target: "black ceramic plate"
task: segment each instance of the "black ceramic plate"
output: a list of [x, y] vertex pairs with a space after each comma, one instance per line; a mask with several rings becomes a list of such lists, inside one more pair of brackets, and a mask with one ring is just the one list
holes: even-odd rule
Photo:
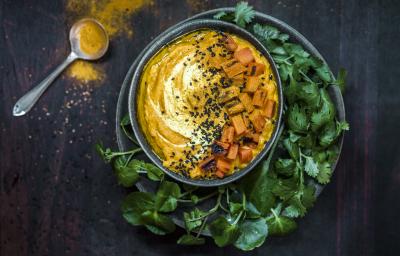
[[[283, 107], [283, 101], [282, 88], [277, 68], [266, 48], [251, 34], [247, 31], [233, 24], [217, 20], [205, 19], [197, 19], [186, 22], [171, 30], [163, 33], [155, 42], [153, 41], [144, 53], [136, 67], [132, 77], [132, 80], [129, 92], [129, 112], [133, 130], [140, 145], [146, 154], [151, 160], [154, 163], [168, 175], [174, 179], [187, 184], [200, 187], [213, 187], [227, 184], [241, 178], [253, 169], [265, 156], [271, 147], [276, 138], [280, 126]], [[201, 29], [211, 29], [219, 31], [232, 33], [248, 41], [268, 60], [277, 83], [277, 89], [279, 101], [277, 108], [277, 121], [273, 132], [270, 139], [264, 146], [263, 150], [244, 168], [223, 179], [192, 179], [172, 171], [164, 167], [161, 160], [156, 154], [151, 147], [144, 136], [137, 119], [137, 93], [143, 71], [147, 63], [164, 47], [183, 35]]]
[[[124, 134], [119, 125], [121, 120], [124, 115], [128, 114], [128, 95], [130, 83], [132, 79], [133, 73], [139, 61], [148, 47], [146, 47], [137, 57], [131, 66], [123, 82], [119, 96], [116, 114], [116, 131], [118, 146], [120, 150], [124, 151], [134, 146]], [[267, 24], [276, 27], [284, 33], [290, 35], [290, 41], [301, 44], [306, 51], [326, 62], [318, 51], [304, 36], [284, 22], [265, 14], [257, 12], [253, 21], [263, 24]], [[336, 107], [338, 120], [343, 121], [345, 120], [345, 111], [343, 99], [340, 90], [335, 87], [329, 87], [329, 92]], [[179, 23], [165, 31], [165, 33], [188, 21], [197, 19], [212, 18], [217, 13], [221, 11], [229, 12], [233, 12], [235, 8], [220, 8], [201, 13]], [[146, 179], [141, 179], [136, 185], [138, 190], [151, 192], [155, 193], [157, 188], [157, 184]], [[180, 207], [179, 210], [173, 213], [171, 216], [177, 225], [183, 227], [182, 213], [185, 209]], [[215, 204], [212, 198], [208, 201], [206, 201], [198, 208], [207, 208]], [[323, 187], [319, 184], [315, 184], [317, 197], [319, 195]], [[339, 141], [339, 148], [341, 152], [343, 141], [343, 134]], [[332, 167], [333, 171], [337, 164], [339, 157]], [[149, 161], [149, 160], [143, 153], [142, 159]], [[153, 40], [156, 41], [160, 38], [161, 34]]]

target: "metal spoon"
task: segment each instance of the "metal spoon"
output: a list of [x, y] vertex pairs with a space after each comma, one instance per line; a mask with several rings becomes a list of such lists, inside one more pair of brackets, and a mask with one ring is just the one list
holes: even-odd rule
[[[73, 62], [78, 59], [89, 60], [94, 60], [98, 59], [103, 56], [106, 52], [108, 48], [109, 42], [108, 36], [103, 26], [97, 21], [93, 19], [86, 18], [79, 21], [75, 23], [72, 27], [70, 31], [69, 36], [71, 47], [71, 52], [63, 63], [56, 68], [52, 73], [39, 84], [35, 87], [29, 91], [17, 101], [13, 109], [13, 116], [21, 116], [26, 114], [33, 106], [39, 99], [49, 86], [56, 78], [67, 66]], [[88, 55], [81, 51], [80, 47], [80, 43], [78, 33], [81, 27], [85, 22], [92, 22], [100, 27], [103, 31], [105, 36], [106, 42], [103, 48], [94, 54]]]

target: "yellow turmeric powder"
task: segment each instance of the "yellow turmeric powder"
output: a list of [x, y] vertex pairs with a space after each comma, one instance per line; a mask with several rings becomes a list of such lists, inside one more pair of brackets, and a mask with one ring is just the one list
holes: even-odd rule
[[78, 31], [78, 36], [80, 43], [80, 50], [84, 53], [88, 55], [95, 55], [98, 53], [106, 46], [107, 42], [107, 37], [101, 27], [93, 21], [89, 20], [86, 20], [81, 26]]
[[[152, 3], [152, 0], [66, 0], [66, 11], [71, 23], [83, 17], [88, 17], [96, 19], [102, 24], [111, 40], [117, 35], [130, 37], [133, 34], [131, 22], [131, 18], [134, 13], [144, 6]], [[91, 63], [84, 63], [80, 61], [73, 63], [69, 69], [68, 75], [78, 80], [83, 83], [87, 83], [93, 81], [102, 81], [105, 76], [104, 72], [98, 65]], [[89, 52], [94, 49], [96, 49], [96, 46], [90, 49], [85, 50]]]

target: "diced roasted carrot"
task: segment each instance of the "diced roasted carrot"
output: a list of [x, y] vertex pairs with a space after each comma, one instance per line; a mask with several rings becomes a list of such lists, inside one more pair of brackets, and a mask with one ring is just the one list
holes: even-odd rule
[[259, 143], [260, 138], [260, 134], [258, 133], [253, 133], [250, 135], [253, 141], [253, 142], [258, 143]]
[[264, 73], [266, 68], [264, 64], [253, 62], [255, 63], [250, 63], [247, 70], [247, 75], [252, 76], [258, 76]]
[[249, 148], [256, 149], [257, 148], [257, 144], [253, 142], [249, 142], [251, 143], [247, 143], [246, 146], [251, 147]]
[[262, 112], [259, 110], [255, 110], [250, 114], [249, 118], [253, 125], [256, 132], [262, 132], [263, 129], [265, 125], [266, 121], [264, 117], [262, 116]]
[[231, 144], [233, 145], [229, 148], [228, 155], [227, 153], [226, 158], [232, 160], [236, 159], [237, 153], [238, 153], [239, 145], [237, 144]]
[[275, 105], [275, 101], [271, 100], [268, 99], [263, 110], [263, 112], [264, 116], [268, 118], [272, 118], [274, 114]]
[[240, 87], [245, 84], [244, 74], [242, 73], [240, 74], [239, 74], [231, 78], [232, 85], [235, 86]]
[[216, 164], [217, 171], [218, 170], [222, 172], [225, 173], [229, 171], [231, 167], [231, 164], [227, 161], [220, 158], [221, 159], [217, 159]]
[[245, 108], [247, 112], [251, 113], [254, 109], [254, 106], [253, 106], [251, 97], [246, 93], [241, 93], [240, 95], [239, 93], [239, 97], [238, 95], [240, 101], [241, 101]]
[[221, 142], [228, 143], [232, 143], [234, 139], [234, 131], [235, 131], [234, 127], [230, 126], [225, 126], [223, 130], [221, 138]]
[[250, 125], [250, 121], [247, 114], [244, 113], [242, 116], [243, 118], [243, 122], [244, 120], [245, 125], [247, 128], [251, 128]]
[[254, 94], [252, 102], [254, 106], [256, 106], [260, 107], [264, 106], [265, 100], [266, 102], [267, 95], [267, 91], [263, 89], [257, 89], [257, 90]]
[[250, 48], [247, 47], [236, 51], [235, 50], [234, 57], [234, 58], [241, 62], [243, 65], [247, 65], [250, 63], [254, 61], [254, 57]]
[[251, 148], [247, 147], [240, 147], [238, 151], [239, 157], [239, 159], [241, 163], [246, 163], [252, 160], [253, 156], [253, 153]]
[[222, 63], [226, 60], [221, 57], [217, 55], [218, 56], [210, 57], [208, 61], [211, 66], [216, 68], [219, 69], [222, 67]]
[[254, 93], [258, 88], [261, 83], [261, 79], [259, 77], [255, 76], [249, 76], [247, 79], [245, 88], [244, 89], [245, 92], [249, 92]]
[[246, 71], [247, 70], [245, 66], [243, 65], [238, 61], [234, 59], [235, 60], [230, 60], [226, 62], [221, 64], [222, 67], [225, 72], [229, 78], [232, 78]]
[[227, 49], [231, 51], [235, 51], [236, 50], [238, 46], [237, 44], [231, 36], [227, 36], [225, 40], [225, 45]]
[[230, 145], [231, 144], [219, 141], [215, 141], [215, 145], [216, 144], [220, 146], [224, 149], [226, 150], [229, 149]]
[[241, 103], [239, 103], [229, 108], [227, 111], [229, 115], [233, 115], [243, 112], [245, 109], [244, 105]]
[[240, 92], [240, 90], [238, 87], [234, 86], [230, 86], [230, 87], [224, 89], [220, 91], [220, 93], [218, 97], [218, 100], [222, 103], [228, 102], [229, 101], [234, 98], [238, 96]]
[[243, 119], [241, 114], [237, 115], [236, 115], [232, 117], [231, 118], [232, 124], [234, 128], [237, 135], [241, 135], [246, 132], [247, 128], [246, 127]]
[[225, 174], [221, 171], [217, 170], [215, 173], [218, 178], [223, 178]]
[[199, 163], [199, 167], [204, 170], [210, 169], [209, 168], [213, 161], [215, 161], [215, 157], [212, 155], [208, 157], [203, 160]]

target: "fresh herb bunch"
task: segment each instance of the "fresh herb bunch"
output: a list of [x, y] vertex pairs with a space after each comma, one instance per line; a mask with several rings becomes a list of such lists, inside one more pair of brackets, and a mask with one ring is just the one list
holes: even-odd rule
[[[154, 165], [134, 158], [142, 151], [132, 133], [128, 116], [123, 118], [120, 125], [125, 134], [138, 147], [126, 152], [114, 152], [98, 144], [96, 149], [106, 162], [111, 163], [119, 183], [125, 187], [131, 187], [142, 177], [159, 183], [157, 193], [139, 192], [132, 192], [124, 200], [122, 204], [123, 217], [132, 225], [142, 225], [155, 234], [164, 235], [174, 231], [176, 226], [168, 214], [176, 210], [179, 204], [183, 204], [191, 209], [182, 215], [187, 233], [180, 237], [177, 243], [187, 245], [199, 245], [205, 243], [205, 239], [200, 235], [204, 232], [209, 232], [217, 245], [221, 247], [232, 244], [239, 249], [247, 251], [262, 245], [268, 235], [283, 236], [295, 230], [297, 226], [295, 218], [303, 217], [316, 200], [315, 183], [326, 184], [331, 180], [332, 164], [336, 161], [339, 151], [337, 142], [343, 131], [349, 129], [349, 124], [337, 121], [335, 107], [327, 91], [328, 86], [338, 86], [343, 93], [345, 82], [345, 71], [341, 69], [336, 80], [332, 75], [327, 65], [321, 60], [309, 54], [299, 45], [289, 41], [289, 35], [281, 33], [277, 28], [252, 22], [256, 12], [246, 2], [240, 2], [233, 13], [220, 12], [213, 17], [235, 23], [249, 31], [261, 41], [269, 51], [278, 67], [285, 98], [284, 117], [285, 123], [267, 157], [248, 175], [234, 184], [219, 187], [208, 194], [201, 194], [196, 187], [181, 185], [167, 180], [162, 171]], [[207, 210], [197, 208], [198, 203], [211, 198], [216, 198], [214, 206]]]

